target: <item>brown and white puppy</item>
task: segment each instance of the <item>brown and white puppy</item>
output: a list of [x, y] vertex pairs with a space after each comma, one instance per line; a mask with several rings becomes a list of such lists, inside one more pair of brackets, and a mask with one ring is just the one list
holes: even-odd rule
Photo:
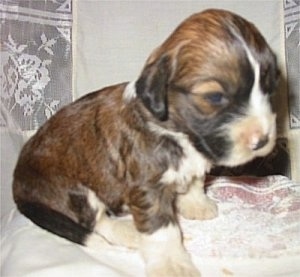
[[[274, 90], [278, 75], [275, 57], [262, 36], [253, 25], [235, 14], [220, 10], [208, 10], [191, 16], [180, 25], [163, 44], [152, 53], [137, 81], [115, 85], [87, 95], [60, 110], [24, 146], [15, 170], [13, 186], [15, 200], [20, 211], [38, 225], [60, 236], [84, 245], [92, 245], [103, 236], [109, 243], [141, 248], [148, 276], [198, 276], [199, 272], [193, 264], [183, 245], [177, 212], [190, 219], [209, 219], [217, 215], [217, 206], [204, 194], [203, 181], [206, 172], [215, 165], [236, 166], [269, 153], [274, 146], [276, 129], [275, 118], [270, 102], [270, 97]], [[119, 220], [109, 215], [120, 215], [128, 211], [133, 215], [134, 225], [127, 221]]]

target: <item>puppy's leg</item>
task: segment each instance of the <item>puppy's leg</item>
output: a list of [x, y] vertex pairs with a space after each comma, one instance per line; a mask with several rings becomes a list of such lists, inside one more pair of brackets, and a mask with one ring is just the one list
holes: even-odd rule
[[165, 277], [200, 276], [200, 273], [193, 264], [189, 255], [186, 251], [183, 245], [181, 231], [177, 221], [175, 210], [176, 193], [170, 187], [151, 189], [137, 187], [133, 189], [130, 195], [130, 207], [137, 227], [141, 234], [141, 246], [140, 248], [141, 254], [145, 261], [147, 276], [152, 277]]
[[100, 234], [104, 237], [112, 244], [123, 246], [130, 248], [138, 248], [140, 243], [140, 234], [135, 227], [133, 220], [126, 219], [126, 220], [115, 218], [117, 219], [111, 218], [104, 213], [98, 221], [95, 227], [95, 231]]
[[187, 193], [183, 194], [178, 194], [177, 201], [177, 207], [180, 214], [184, 217], [188, 219], [211, 219], [217, 216], [218, 212], [217, 205], [205, 194], [204, 189], [204, 183], [202, 179], [197, 179], [191, 184], [189, 189]]
[[110, 244], [124, 246], [130, 248], [138, 248], [140, 241], [140, 234], [137, 230], [134, 224], [133, 220], [126, 219], [114, 218], [109, 217], [106, 213], [106, 208], [104, 204], [100, 201], [98, 199], [95, 194], [91, 192], [89, 195], [90, 201], [88, 202], [92, 203], [97, 210], [96, 223], [94, 227], [94, 234], [91, 234], [86, 242], [86, 246], [95, 247], [93, 244], [98, 240], [99, 235], [103, 236]]

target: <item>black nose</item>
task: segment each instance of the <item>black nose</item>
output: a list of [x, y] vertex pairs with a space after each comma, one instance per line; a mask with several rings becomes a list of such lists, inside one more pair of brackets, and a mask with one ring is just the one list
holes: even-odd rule
[[269, 140], [268, 136], [265, 136], [261, 138], [253, 150], [258, 150], [264, 147], [269, 141]]

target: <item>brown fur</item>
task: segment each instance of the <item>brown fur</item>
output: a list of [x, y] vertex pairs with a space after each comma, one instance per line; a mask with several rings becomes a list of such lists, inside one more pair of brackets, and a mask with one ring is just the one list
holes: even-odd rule
[[[172, 161], [171, 154], [161, 155], [160, 150], [173, 143], [171, 139], [159, 137], [146, 129], [147, 113], [137, 100], [128, 105], [123, 104], [122, 95], [125, 84], [105, 89], [87, 96], [64, 108], [48, 121], [24, 147], [20, 156], [15, 172], [14, 193], [16, 202], [28, 201], [46, 203], [54, 209], [66, 214], [74, 220], [78, 221], [69, 204], [69, 195], [72, 191], [76, 191], [81, 184], [93, 190], [100, 199], [116, 214], [121, 213], [123, 204], [130, 205], [142, 197], [143, 201], [139, 203], [145, 210], [148, 202], [152, 205], [152, 197], [143, 197], [143, 190], [152, 190], [156, 194], [157, 188], [151, 188], [157, 186], [158, 179], [171, 163], [176, 167], [176, 160]], [[139, 192], [141, 183], [148, 184]], [[180, 148], [173, 150], [178, 151], [180, 156]]]

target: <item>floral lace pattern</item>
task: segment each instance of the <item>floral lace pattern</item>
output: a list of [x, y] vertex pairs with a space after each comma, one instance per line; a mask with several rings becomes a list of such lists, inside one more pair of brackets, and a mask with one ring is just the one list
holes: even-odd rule
[[207, 258], [207, 257], [218, 258], [226, 257], [237, 258], [255, 258], [270, 257], [274, 258], [284, 255], [300, 255], [300, 185], [291, 182], [288, 178], [280, 176], [273, 176], [265, 178], [245, 178], [247, 177], [221, 178], [213, 179], [208, 181], [208, 194], [210, 198], [217, 202], [219, 209], [219, 216], [212, 220], [204, 221], [194, 221], [182, 219], [181, 218], [186, 248], [194, 255]]
[[290, 129], [300, 129], [300, 74], [299, 68], [300, 56], [300, 39], [299, 35], [300, 15], [300, 0], [284, 0], [284, 16], [285, 37], [287, 68], [287, 75], [289, 86], [289, 97]]
[[[62, 106], [72, 100], [72, 62], [71, 39], [71, 27], [72, 19], [71, 0], [33, 1], [17, 1], [9, 0], [0, 5], [1, 31], [1, 39], [2, 43], [1, 52], [1, 103], [19, 125], [22, 130], [35, 130], [45, 121], [49, 118]], [[5, 122], [3, 119], [0, 124], [5, 127]]]

